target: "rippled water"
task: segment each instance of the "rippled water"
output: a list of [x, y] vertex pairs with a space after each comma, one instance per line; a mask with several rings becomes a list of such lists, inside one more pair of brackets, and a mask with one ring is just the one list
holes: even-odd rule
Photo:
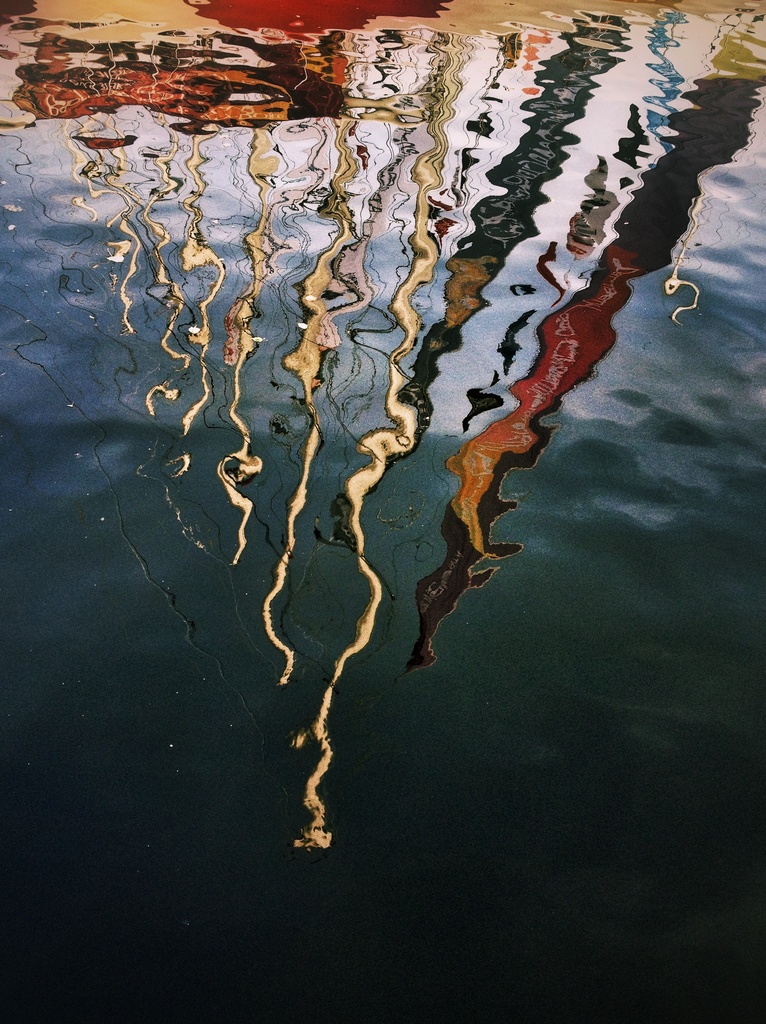
[[764, 932], [763, 472], [766, 365], [762, 316], [766, 139], [763, 8], [604, 3], [594, 12], [504, 4], [314, 5], [311, 14], [253, 4], [3, 2], [0, 167], [0, 367], [4, 576], [2, 738], [3, 985], [13, 1021], [286, 1021], [303, 1012], [320, 1021], [757, 1022], [766, 1003]]

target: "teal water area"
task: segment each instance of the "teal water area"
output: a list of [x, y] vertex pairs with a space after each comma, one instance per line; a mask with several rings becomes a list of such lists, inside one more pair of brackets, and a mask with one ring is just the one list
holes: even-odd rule
[[[369, 460], [359, 440], [397, 421], [385, 412], [392, 353], [407, 331], [392, 311], [394, 292], [418, 257], [413, 162], [432, 134], [396, 125], [369, 139], [346, 191], [330, 116], [304, 128], [304, 165], [274, 128], [284, 190], [272, 182], [272, 225], [256, 242], [272, 261], [249, 336], [264, 335], [234, 375], [247, 333], [230, 323], [252, 275], [244, 237], [261, 212], [247, 130], [226, 127], [194, 164], [195, 136], [181, 133], [178, 193], [145, 210], [164, 179], [153, 163], [168, 127], [131, 108], [103, 129], [150, 139], [135, 158], [74, 153], [63, 144], [72, 123], [45, 119], [2, 137], [5, 247], [0, 255], [0, 462], [3, 574], [0, 822], [2, 993], [12, 1022], [114, 1022], [453, 1021], [602, 1024], [757, 1024], [766, 1006], [765, 944], [766, 722], [763, 615], [766, 364], [762, 303], [764, 125], [758, 83], [730, 108], [736, 152], [706, 166], [700, 155], [723, 147], [697, 127], [715, 106], [692, 81], [642, 167], [616, 163], [600, 184], [589, 154], [581, 162], [592, 177], [548, 196], [580, 150], [603, 142], [586, 110], [596, 77], [617, 67], [600, 36], [584, 64], [572, 39], [527, 72], [544, 99], [527, 111], [562, 163], [549, 174], [515, 118], [493, 118], [511, 167], [466, 180], [461, 243], [431, 227], [445, 245], [413, 304], [423, 317], [417, 345], [401, 360], [418, 426], [410, 450], [391, 460], [360, 508], [367, 562], [382, 589], [373, 629], [339, 674], [327, 723], [333, 759], [319, 783], [328, 845], [307, 842], [306, 787], [323, 749], [318, 734], [297, 747], [290, 740], [315, 721], [330, 679], [363, 623], [371, 587], [359, 564], [349, 479]], [[485, 552], [449, 532], [461, 477], [445, 463], [525, 402], [524, 381], [550, 387], [537, 438], [478, 504]], [[342, 344], [323, 348], [318, 384], [305, 391], [290, 360], [315, 312], [305, 283], [349, 222], [346, 262], [334, 251], [323, 295]], [[591, 361], [568, 389], [537, 373], [562, 309], [569, 309]], [[262, 613], [278, 574], [314, 422], [323, 427], [282, 590], [274, 597], [274, 630], [296, 660], [286, 686], [284, 650], [269, 640]], [[590, 195], [588, 264], [540, 263], [561, 208], [560, 261], [571, 216]], [[264, 468], [235, 492], [253, 501], [236, 565], [242, 515], [217, 470], [244, 441]], [[645, 214], [626, 301], [612, 309], [607, 263], [629, 248], [631, 210]], [[676, 237], [647, 217], [641, 191], [689, 196]], [[191, 358], [184, 367], [159, 346], [169, 318], [161, 261], [185, 300], [169, 344]], [[224, 263], [227, 275], [209, 302], [218, 264], [183, 264], [181, 250], [193, 240]], [[499, 261], [480, 288], [455, 262], [461, 255]], [[515, 195], [511, 172], [532, 181], [519, 214], [485, 197]], [[493, 395], [463, 432], [469, 387]], [[634, 135], [660, 123], [635, 92]], [[209, 311], [213, 343], [201, 353], [189, 331]], [[459, 558], [493, 574], [456, 587]], [[673, 296], [663, 286], [672, 268], [699, 291], [695, 309], [689, 284]], [[478, 302], [458, 325], [449, 287]], [[145, 397], [158, 384], [179, 386], [179, 403]], [[569, 73], [580, 91], [556, 127]], [[419, 666], [415, 655], [430, 627], [434, 661]], [[535, 303], [512, 354], [507, 331]], [[474, 130], [464, 169], [492, 135]], [[180, 418], [202, 394], [205, 402], [185, 431]], [[694, 174], [668, 160], [684, 146]], [[524, 546], [493, 560], [485, 553], [499, 544]], [[602, 228], [590, 214], [614, 200]], [[127, 240], [123, 262], [104, 259]], [[455, 99], [452, 147], [461, 140]]]

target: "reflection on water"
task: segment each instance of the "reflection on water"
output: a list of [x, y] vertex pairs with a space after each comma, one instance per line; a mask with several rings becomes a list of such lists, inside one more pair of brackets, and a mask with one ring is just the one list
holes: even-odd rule
[[[86, 22], [40, 5], [4, 20], [5, 302], [26, 324], [6, 342], [46, 374], [105, 437], [100, 461], [121, 512], [121, 530], [145, 572], [226, 676], [226, 657], [206, 628], [205, 579], [210, 559], [228, 564], [234, 617], [248, 637], [241, 657], [270, 662], [271, 682], [293, 687], [314, 679], [292, 745], [310, 752], [299, 847], [327, 847], [333, 749], [333, 699], [349, 663], [405, 635], [410, 662], [390, 663], [390, 677], [435, 663], [441, 636], [467, 591], [485, 586], [522, 543], [492, 538], [502, 517], [517, 507], [506, 486], [510, 471], [534, 467], [554, 435], [548, 418], [619, 342], [618, 319], [640, 277], [660, 272], [657, 303], [681, 330], [706, 299], [689, 260], [700, 223], [710, 216], [709, 172], [747, 151], [765, 72], [763, 19], [754, 8], [706, 15], [649, 5], [606, 13], [556, 13], [479, 32], [425, 9], [381, 27], [335, 26], [326, 11], [282, 24], [215, 4], [163, 25], [94, 15]], [[140, 480], [150, 482], [142, 519], [128, 517]], [[137, 425], [152, 442], [141, 450], [130, 440]], [[492, 587], [487, 587], [483, 615], [493, 617]]]

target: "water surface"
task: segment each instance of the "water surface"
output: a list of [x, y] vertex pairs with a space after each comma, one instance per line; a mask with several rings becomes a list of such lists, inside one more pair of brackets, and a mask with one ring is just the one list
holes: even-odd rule
[[14, 1021], [262, 1020], [407, 1021], [757, 1022], [763, 1018], [764, 764], [762, 509], [766, 391], [762, 297], [765, 29], [761, 7], [603, 3], [598, 10], [502, 4], [313, 5], [311, 15], [258, 5], [20, 3], [2, 4], [0, 380], [5, 601], [2, 688], [4, 988]]

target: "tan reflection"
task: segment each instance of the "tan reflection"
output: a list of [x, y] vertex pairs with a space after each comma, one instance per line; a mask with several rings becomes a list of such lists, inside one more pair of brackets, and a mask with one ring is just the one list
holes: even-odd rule
[[246, 359], [252, 354], [253, 348], [247, 348], [243, 346], [235, 369], [234, 382], [234, 396], [229, 411], [231, 418], [241, 433], [242, 445], [240, 449], [226, 456], [218, 463], [217, 474], [232, 505], [242, 513], [238, 531], [238, 547], [231, 564], [236, 566], [247, 543], [245, 529], [253, 508], [253, 501], [241, 494], [236, 485], [241, 486], [247, 485], [261, 471], [263, 464], [261, 458], [251, 453], [251, 437], [246, 425], [237, 413], [237, 407], [241, 396], [240, 371]]
[[[298, 733], [293, 742], [295, 747], [301, 747], [310, 736], [318, 742], [321, 752], [319, 762], [307, 781], [303, 802], [311, 817], [311, 823], [304, 827], [301, 837], [294, 841], [294, 846], [326, 848], [332, 844], [332, 833], [326, 829], [326, 805], [319, 792], [319, 786], [332, 762], [333, 752], [327, 722], [336, 685], [349, 658], [366, 647], [372, 635], [377, 611], [382, 598], [382, 587], [380, 579], [367, 562], [362, 552], [358, 557], [358, 569], [367, 579], [370, 590], [370, 598], [357, 623], [355, 639], [344, 651], [336, 662], [332, 678], [325, 691], [318, 716], [309, 728]], [[360, 529], [360, 537], [364, 539]]]
[[692, 304], [685, 306], [680, 304], [671, 315], [671, 320], [680, 325], [678, 318], [680, 312], [692, 310], [697, 308], [700, 292], [699, 286], [690, 281], [682, 279], [677, 275], [685, 257], [687, 249], [699, 226], [698, 218], [704, 200], [703, 181], [705, 174], [700, 177], [700, 192], [692, 207], [690, 214], [691, 226], [684, 240], [680, 251], [674, 265], [672, 273], [664, 283], [665, 294], [670, 297], [674, 296], [682, 286], [690, 287], [694, 293], [694, 300]]
[[[115, 129], [109, 116], [102, 121], [93, 117], [85, 128], [75, 121], [68, 122], [65, 134], [65, 146], [73, 158], [72, 179], [78, 185], [84, 179], [90, 198], [94, 201], [105, 195], [119, 195], [124, 205], [123, 212], [108, 220], [105, 225], [110, 229], [118, 219], [120, 229], [127, 237], [120, 241], [113, 241], [105, 243], [112, 252], [106, 257], [109, 262], [122, 263], [130, 254], [129, 275], [120, 288], [120, 296], [123, 307], [122, 333], [135, 333], [129, 319], [129, 311], [133, 303], [126, 289], [137, 268], [139, 240], [128, 221], [140, 204], [140, 198], [119, 180], [119, 175], [124, 174], [127, 168], [127, 158], [123, 148], [114, 148], [110, 150], [117, 158], [117, 167], [110, 171], [101, 151], [95, 149], [92, 156], [86, 156], [75, 143], [75, 138], [83, 142], [93, 137], [110, 134]], [[98, 220], [97, 210], [81, 197], [74, 197], [71, 204], [86, 211], [92, 220]], [[101, 178], [109, 187], [97, 189], [93, 182], [94, 178]], [[116, 279], [113, 275], [112, 282], [114, 288]]]
[[194, 135], [191, 154], [184, 162], [194, 186], [193, 190], [181, 203], [191, 218], [188, 223], [186, 241], [180, 253], [181, 265], [187, 273], [207, 267], [215, 267], [216, 275], [206, 295], [198, 304], [200, 324], [189, 329], [190, 340], [199, 348], [199, 360], [203, 392], [199, 399], [188, 409], [182, 420], [184, 436], [188, 433], [199, 412], [204, 408], [210, 397], [210, 377], [205, 357], [211, 341], [211, 331], [208, 310], [223, 284], [225, 277], [225, 268], [223, 263], [207, 242], [199, 228], [203, 215], [198, 203], [205, 191], [205, 183], [199, 170], [206, 161], [200, 150], [200, 137]]
[[332, 834], [326, 827], [326, 805], [318, 789], [331, 764], [333, 752], [327, 724], [335, 688], [348, 660], [365, 649], [371, 639], [382, 596], [381, 580], [367, 561], [361, 515], [366, 496], [378, 485], [391, 461], [408, 453], [416, 445], [417, 411], [398, 397], [408, 381], [400, 363], [413, 351], [423, 321], [411, 304], [415, 291], [432, 280], [439, 254], [438, 245], [428, 229], [429, 195], [444, 185], [442, 172], [448, 145], [446, 127], [454, 113], [454, 103], [461, 86], [458, 76], [463, 60], [460, 39], [441, 35], [432, 42], [439, 64], [433, 74], [432, 93], [437, 98], [427, 127], [434, 146], [420, 152], [413, 166], [412, 176], [417, 185], [414, 215], [414, 228], [409, 240], [413, 255], [408, 274], [395, 293], [389, 307], [405, 336], [389, 357], [389, 383], [385, 400], [386, 414], [394, 425], [369, 432], [358, 443], [357, 452], [369, 457], [369, 462], [349, 477], [344, 488], [350, 509], [349, 524], [355, 543], [358, 571], [366, 578], [369, 588], [369, 599], [357, 622], [354, 639], [337, 659], [331, 680], [325, 691], [318, 716], [310, 727], [296, 735], [293, 745], [300, 747], [311, 737], [320, 745], [320, 760], [307, 782], [303, 802], [312, 819], [295, 842], [296, 846], [326, 848], [332, 843]]
[[180, 396], [180, 391], [176, 388], [170, 387], [170, 382], [166, 380], [161, 384], [156, 385], [151, 388], [147, 394], [145, 400], [145, 406], [151, 417], [156, 415], [154, 403], [155, 395], [161, 395], [167, 400], [172, 402], [176, 401]]
[[[98, 198], [105, 190], [95, 190], [88, 171], [88, 166], [93, 163], [74, 142], [72, 135], [79, 131], [80, 126], [76, 122], [68, 121], [64, 124], [62, 135], [65, 147], [72, 157], [72, 168], [71, 175], [73, 183], [78, 186], [85, 180], [88, 191], [92, 199]], [[74, 196], [71, 201], [74, 206], [87, 212], [92, 222], [98, 222], [98, 214], [95, 208], [89, 204], [83, 196]]]
[[254, 133], [248, 165], [248, 174], [256, 187], [261, 212], [255, 229], [245, 236], [244, 244], [251, 263], [252, 284], [248, 291], [240, 297], [227, 315], [226, 322], [228, 338], [224, 354], [226, 363], [236, 363], [239, 350], [242, 346], [253, 348], [263, 339], [253, 337], [251, 329], [251, 322], [256, 312], [256, 303], [264, 282], [266, 269], [265, 243], [270, 217], [269, 197], [270, 177], [278, 173], [279, 159], [273, 151], [271, 138], [267, 130], [257, 129]]
[[217, 467], [217, 473], [231, 504], [242, 513], [238, 531], [238, 548], [232, 560], [233, 565], [237, 564], [246, 546], [246, 527], [253, 508], [253, 500], [241, 494], [237, 487], [248, 485], [261, 470], [263, 465], [261, 458], [253, 454], [249, 428], [239, 415], [238, 408], [241, 397], [241, 374], [244, 364], [254, 353], [262, 339], [253, 335], [251, 325], [255, 310], [255, 304], [263, 283], [265, 270], [264, 237], [269, 220], [268, 190], [269, 186], [268, 176], [277, 172], [279, 160], [272, 151], [271, 141], [267, 131], [257, 130], [254, 135], [247, 171], [256, 186], [260, 200], [261, 212], [256, 228], [245, 237], [244, 243], [250, 259], [252, 272], [252, 285], [248, 292], [238, 300], [226, 318], [227, 338], [224, 348], [224, 358], [227, 363], [234, 362], [233, 398], [229, 410], [230, 418], [240, 433], [243, 442], [240, 448], [221, 459]]
[[176, 458], [169, 461], [168, 465], [172, 466], [173, 465], [180, 464], [179, 469], [171, 475], [174, 477], [179, 477], [185, 474], [190, 467], [191, 461], [191, 455], [187, 452]]
[[453, 113], [452, 105], [460, 87], [457, 74], [460, 64], [457, 40], [443, 39], [435, 46], [442, 59], [437, 102], [427, 130], [435, 142], [431, 149], [420, 151], [411, 173], [418, 187], [414, 215], [414, 230], [409, 240], [414, 256], [407, 277], [395, 292], [390, 308], [405, 337], [389, 357], [389, 384], [385, 400], [385, 412], [394, 425], [369, 432], [358, 442], [357, 451], [369, 457], [369, 462], [348, 479], [345, 490], [351, 509], [349, 524], [356, 542], [359, 571], [372, 582], [370, 603], [357, 624], [357, 637], [336, 662], [333, 680], [339, 678], [347, 660], [365, 646], [371, 634], [375, 610], [380, 599], [380, 585], [364, 558], [365, 538], [361, 523], [361, 513], [366, 495], [380, 482], [389, 461], [410, 451], [415, 443], [417, 415], [414, 407], [401, 401], [399, 395], [408, 380], [400, 365], [414, 347], [422, 322], [412, 305], [412, 298], [417, 290], [432, 279], [439, 253], [437, 243], [428, 230], [429, 194], [443, 186], [442, 168], [447, 149], [446, 125]]
[[[171, 178], [170, 167], [178, 152], [178, 137], [176, 132], [171, 130], [171, 146], [168, 153], [155, 157], [156, 165], [160, 173], [162, 186], [154, 190], [142, 214], [144, 222], [150, 229], [156, 240], [152, 250], [156, 265], [155, 276], [156, 283], [167, 289], [165, 303], [171, 312], [160, 344], [162, 349], [173, 359], [181, 363], [183, 369], [188, 368], [192, 357], [188, 354], [178, 351], [169, 344], [178, 318], [184, 306], [183, 296], [177, 283], [171, 279], [164, 259], [162, 250], [173, 238], [162, 223], [152, 217], [153, 208], [158, 201], [163, 199], [177, 189], [177, 183]], [[160, 114], [157, 119], [160, 124], [167, 125], [164, 117]], [[167, 393], [163, 392], [171, 400], [176, 400], [178, 394], [171, 398]]]
[[[109, 151], [115, 155], [116, 165], [111, 169], [104, 163], [103, 180], [109, 185], [111, 190], [122, 198], [124, 205], [123, 211], [115, 215], [106, 222], [107, 228], [112, 228], [116, 222], [125, 237], [124, 242], [112, 244], [113, 252], [107, 259], [116, 262], [123, 262], [125, 257], [129, 257], [128, 268], [120, 283], [119, 294], [123, 310], [122, 317], [122, 334], [135, 334], [136, 332], [130, 320], [130, 310], [133, 304], [129, 289], [130, 283], [137, 273], [140, 241], [130, 221], [141, 205], [141, 198], [128, 184], [120, 179], [125, 176], [128, 169], [127, 155], [122, 147]], [[97, 164], [101, 164], [100, 156]]]
[[282, 360], [283, 367], [294, 374], [301, 384], [305, 406], [310, 418], [310, 431], [301, 450], [301, 476], [298, 486], [288, 502], [285, 546], [274, 571], [274, 585], [265, 600], [262, 612], [265, 630], [272, 643], [285, 656], [285, 668], [278, 682], [284, 686], [289, 680], [294, 669], [295, 652], [275, 631], [272, 611], [273, 603], [284, 588], [289, 563], [294, 549], [297, 518], [306, 504], [310, 470], [321, 442], [321, 429], [313, 395], [318, 383], [323, 353], [328, 347], [323, 342], [327, 334], [327, 310], [322, 296], [333, 278], [332, 263], [343, 247], [354, 237], [346, 187], [358, 170], [348, 142], [348, 137], [355, 123], [343, 117], [336, 127], [337, 165], [332, 182], [332, 196], [320, 215], [335, 220], [339, 230], [331, 244], [319, 257], [315, 269], [303, 283], [302, 304], [307, 313], [307, 321], [299, 345]]
[[304, 827], [301, 837], [293, 841], [296, 847], [327, 849], [332, 843], [332, 832], [326, 828], [326, 805], [319, 793], [318, 788], [332, 761], [333, 752], [327, 727], [327, 722], [335, 686], [334, 681], [325, 690], [319, 714], [314, 722], [309, 728], [298, 733], [293, 740], [293, 745], [297, 748], [301, 748], [308, 738], [313, 738], [319, 743], [321, 753], [319, 762], [307, 782], [302, 802], [311, 815], [311, 823]]
[[433, 18], [421, 17], [415, 18], [379, 16], [367, 22], [366, 28], [372, 32], [395, 26], [401, 30], [411, 27], [426, 27], [438, 32], [448, 30], [474, 36], [490, 33], [501, 35], [511, 26], [527, 25], [556, 30], [566, 29], [576, 20], [581, 21], [587, 18], [596, 22], [605, 17], [635, 18], [643, 15], [647, 20], [659, 12], [675, 9], [685, 14], [711, 18], [731, 10], [722, 0], [623, 0], [600, 0], [596, 3], [586, 5], [574, 4], [569, 0], [514, 0], [513, 4], [505, 0], [485, 0], [480, 5], [473, 0], [451, 0], [441, 6]]
[[[483, 68], [481, 104], [475, 95], [457, 115], [463, 63], [479, 43], [444, 33], [427, 35], [419, 30], [400, 50], [402, 65], [410, 71], [426, 52], [425, 70], [402, 77], [402, 90], [396, 93], [397, 77], [386, 69], [378, 91], [394, 90], [394, 95], [346, 95], [347, 119], [311, 119], [316, 131], [323, 133], [328, 150], [335, 144], [329, 199], [322, 207], [321, 243], [314, 223], [305, 243], [290, 236], [290, 220], [283, 220], [285, 237], [275, 238], [279, 222], [273, 195], [268, 194], [280, 166], [269, 129], [255, 129], [247, 167], [256, 195], [254, 229], [241, 240], [251, 268], [245, 271], [245, 287], [226, 315], [223, 360], [232, 373], [233, 389], [225, 411], [235, 432], [225, 446], [235, 448], [217, 462], [217, 477], [239, 522], [233, 565], [241, 562], [254, 505], [245, 490], [262, 468], [245, 411], [246, 365], [263, 340], [254, 334], [253, 322], [269, 271], [269, 256], [278, 247], [317, 262], [300, 287], [303, 321], [298, 343], [281, 364], [295, 379], [309, 418], [299, 455], [298, 484], [286, 502], [286, 530], [283, 549], [273, 555], [271, 588], [262, 605], [263, 622], [271, 643], [285, 660], [279, 683], [284, 686], [294, 674], [297, 655], [281, 632], [275, 607], [283, 600], [296, 544], [298, 516], [306, 516], [322, 443], [321, 402], [315, 400], [323, 368], [324, 352], [341, 344], [338, 318], [375, 301], [376, 286], [385, 297], [397, 326], [394, 351], [388, 356], [388, 374], [376, 374], [377, 398], [375, 426], [358, 441], [359, 468], [350, 473], [344, 488], [349, 510], [348, 533], [364, 591], [357, 620], [348, 621], [342, 643], [349, 641], [335, 660], [315, 718], [313, 709], [300, 721], [312, 723], [295, 735], [293, 746], [310, 748], [318, 759], [305, 784], [303, 803], [309, 818], [295, 846], [324, 849], [333, 843], [322, 789], [333, 760], [330, 715], [335, 691], [351, 659], [369, 649], [383, 601], [382, 581], [367, 559], [372, 556], [372, 540], [366, 537], [362, 517], [371, 514], [372, 494], [391, 464], [415, 449], [419, 429], [415, 407], [404, 401], [403, 389], [411, 384], [406, 371], [423, 326], [415, 307], [418, 291], [433, 281], [439, 256], [445, 261], [444, 320], [448, 328], [460, 327], [489, 301], [481, 296], [486, 285], [498, 276], [498, 256], [465, 257], [446, 231], [450, 221], [434, 221], [434, 198], [456, 182], [444, 169], [460, 148], [481, 155], [479, 143], [460, 142], [448, 158], [447, 128], [454, 123], [453, 141], [462, 137], [465, 121], [488, 106], [488, 88], [496, 87], [501, 67], [494, 67], [488, 80]], [[177, 368], [189, 369], [193, 357], [173, 343], [182, 310], [194, 309], [197, 315], [188, 340], [200, 365], [202, 395], [183, 414], [183, 436], [200, 429], [201, 413], [211, 400], [212, 386], [208, 357], [211, 341], [210, 311], [226, 280], [223, 262], [203, 235], [203, 194], [212, 177], [203, 168], [202, 137], [195, 135], [189, 143], [191, 154], [183, 163], [187, 173], [186, 198], [178, 200], [186, 215], [179, 261], [187, 279], [179, 272], [170, 251], [175, 220], [162, 217], [157, 205], [180, 186], [171, 173], [179, 170], [179, 138], [160, 113], [155, 120], [167, 130], [171, 148], [154, 159], [160, 184], [147, 198], [143, 186], [130, 187], [128, 158], [120, 147], [87, 158], [71, 137], [66, 141], [74, 157], [74, 181], [85, 181], [93, 206], [80, 196], [71, 200], [96, 221], [99, 197], [119, 195], [125, 208], [107, 222], [120, 228], [120, 239], [108, 242], [111, 262], [125, 264], [120, 290], [124, 331], [132, 333], [129, 283], [137, 291], [139, 235], [148, 253], [155, 284], [166, 290], [160, 347]], [[401, 165], [415, 182], [399, 188], [405, 226], [395, 241], [408, 251], [401, 265], [396, 257], [381, 270], [375, 245], [367, 262], [366, 242], [379, 239], [389, 228], [384, 216], [354, 226], [356, 174], [369, 183], [360, 172], [361, 147], [352, 142], [355, 127], [365, 120], [397, 126], [385, 140], [394, 155], [385, 170], [393, 181]], [[501, 427], [464, 446], [446, 465], [460, 477], [460, 488], [451, 506], [466, 526], [475, 553], [491, 559], [498, 557], [489, 540], [488, 526], [478, 516], [479, 503], [497, 481], [497, 464], [502, 453], [529, 454], [537, 440], [526, 406]], [[592, 192], [570, 223], [570, 252], [577, 258], [589, 255], [603, 242], [616, 197], [606, 189], [606, 164], [600, 159], [584, 179]], [[692, 225], [664, 287], [667, 296], [674, 296], [685, 286], [694, 291], [694, 304], [675, 308], [671, 318], [678, 324], [680, 313], [697, 308], [699, 288], [680, 275], [702, 209], [700, 196], [690, 211]], [[499, 63], [508, 69], [520, 54], [527, 55], [527, 71], [539, 60], [534, 45], [550, 43], [550, 38], [503, 31]], [[148, 415], [155, 416], [165, 402], [178, 402], [182, 394], [167, 369], [162, 369], [144, 398]], [[729, 34], [726, 63], [738, 75], [743, 64], [756, 69], [757, 61], [743, 43], [753, 47], [757, 42]], [[472, 226], [472, 207], [489, 185], [480, 177], [470, 180], [466, 170], [463, 199], [466, 231]], [[493, 153], [513, 138], [510, 120], [524, 113], [512, 110], [493, 127]], [[185, 537], [204, 550], [202, 544], [185, 524], [165, 479], [165, 496]], [[169, 462], [174, 479], [190, 470], [192, 455], [188, 450]], [[463, 0], [456, 0], [441, 22], [458, 10], [483, 21], [485, 9], [469, 10]], [[321, 50], [302, 45], [301, 54], [307, 68], [320, 63]], [[562, 329], [562, 352], [568, 346], [570, 323], [562, 316], [557, 322]], [[475, 86], [476, 65], [469, 65], [464, 75], [467, 92]], [[552, 280], [552, 258], [538, 261], [538, 270]], [[508, 5], [491, 0], [490, 9], [508, 18]], [[557, 365], [547, 377], [531, 382], [551, 389]], [[399, 287], [381, 280], [390, 265]], [[528, 80], [520, 75], [513, 88], [531, 94], [535, 91], [521, 86]], [[594, 48], [610, 45], [589, 37], [583, 41]], [[528, 5], [516, 5], [510, 15], [517, 19]], [[326, 292], [337, 293], [341, 284], [345, 293], [325, 302]], [[345, 47], [353, 57], [354, 39], [349, 33]], [[109, 184], [98, 192], [94, 184], [100, 177]], [[327, 193], [328, 175], [321, 180], [323, 200]], [[376, 182], [385, 199], [382, 170]], [[296, 206], [308, 206], [308, 194], [296, 202]], [[104, 129], [104, 123], [94, 120], [94, 131]], [[185, 393], [181, 404], [184, 410], [191, 399]], [[345, 428], [356, 421], [350, 416], [341, 425]], [[95, 33], [97, 29], [85, 27], [77, 31]], [[342, 421], [347, 415], [344, 408], [338, 414]], [[380, 141], [371, 129], [369, 139]], [[355, 301], [344, 301], [355, 291]]]
[[184, 0], [35, 0], [34, 7], [37, 14], [54, 25], [74, 25], [79, 38], [90, 40], [134, 40], [137, 34], [146, 35], [153, 31], [156, 35], [163, 29], [198, 31], [201, 26], [219, 27], [218, 23], [204, 18], [204, 6], [190, 5]]

